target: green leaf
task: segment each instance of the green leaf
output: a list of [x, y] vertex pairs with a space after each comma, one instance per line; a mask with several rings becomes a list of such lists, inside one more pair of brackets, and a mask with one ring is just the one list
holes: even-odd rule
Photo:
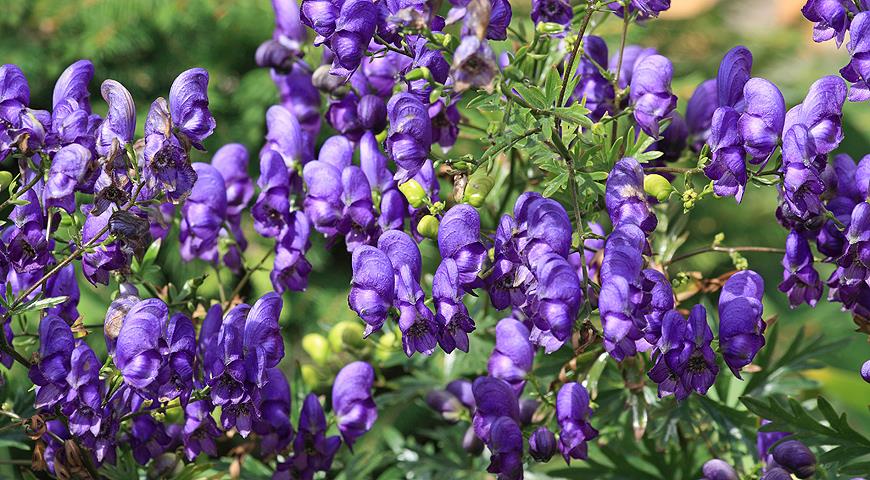
[[514, 84], [510, 86], [515, 89], [523, 99], [527, 101], [532, 106], [539, 109], [548, 109], [550, 105], [547, 100], [538, 88], [530, 88], [524, 85], [518, 84]]
[[69, 296], [59, 296], [55, 297], [50, 297], [37, 300], [28, 303], [19, 308], [16, 313], [21, 314], [30, 311], [37, 310], [41, 310], [55, 306], [65, 302], [68, 300]]

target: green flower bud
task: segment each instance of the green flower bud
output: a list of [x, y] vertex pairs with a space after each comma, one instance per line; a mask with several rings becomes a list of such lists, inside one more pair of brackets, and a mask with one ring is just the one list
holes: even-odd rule
[[329, 344], [334, 352], [340, 352], [345, 350], [345, 346], [350, 346], [356, 348], [360, 348], [364, 346], [363, 336], [364, 332], [363, 328], [358, 322], [348, 321], [342, 321], [333, 326], [328, 333]]
[[485, 199], [492, 188], [494, 184], [494, 179], [490, 176], [474, 176], [470, 177], [464, 191], [463, 201], [468, 203], [475, 207], [481, 207], [484, 203]]
[[322, 335], [315, 333], [304, 335], [302, 342], [302, 349], [310, 356], [313, 361], [319, 365], [324, 365], [327, 361], [330, 355], [330, 342]]
[[446, 48], [450, 47], [453, 40], [452, 34], [443, 34], [443, 38], [441, 38], [441, 45]]
[[437, 237], [439, 226], [439, 220], [432, 215], [425, 215], [419, 222], [417, 228], [418, 233], [423, 236], [429, 238], [434, 239], [438, 238]]
[[504, 69], [503, 74], [508, 78], [515, 81], [521, 82], [524, 78], [523, 72], [519, 69], [513, 65], [509, 65]]
[[654, 197], [659, 201], [665, 201], [673, 190], [672, 186], [666, 178], [657, 174], [650, 174], [645, 176], [644, 181], [644, 189], [646, 193]]
[[300, 368], [302, 378], [305, 385], [311, 390], [316, 390], [322, 381], [324, 380], [320, 374], [317, 367], [315, 367], [309, 364], [303, 364]]
[[375, 349], [375, 358], [381, 362], [388, 360], [393, 353], [398, 349], [397, 343], [398, 337], [394, 332], [388, 330], [381, 335]]
[[401, 193], [403, 194], [410, 205], [415, 208], [419, 208], [425, 205], [428, 198], [428, 195], [421, 185], [415, 180], [411, 179], [406, 182], [399, 185], [398, 187]]
[[547, 35], [563, 33], [566, 28], [562, 25], [557, 23], [551, 22], [541, 22], [535, 27], [538, 33]]
[[10, 172], [4, 171], [0, 171], [0, 190], [5, 190], [11, 183], [14, 177]]
[[420, 66], [412, 70], [405, 75], [405, 80], [412, 81], [422, 79], [431, 80], [431, 72], [428, 68], [424, 66]]

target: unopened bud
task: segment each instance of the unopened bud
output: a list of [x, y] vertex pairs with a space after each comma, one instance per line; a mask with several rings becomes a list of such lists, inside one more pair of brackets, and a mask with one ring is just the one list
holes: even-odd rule
[[345, 350], [345, 346], [350, 346], [356, 348], [360, 348], [364, 346], [363, 336], [364, 331], [360, 323], [351, 321], [342, 321], [333, 326], [328, 333], [329, 344], [335, 353]]
[[317, 365], [324, 365], [328, 359], [330, 354], [330, 350], [329, 341], [322, 335], [315, 333], [305, 335], [302, 339], [302, 348]]
[[491, 190], [494, 184], [494, 181], [492, 177], [480, 175], [482, 176], [474, 176], [470, 177], [464, 191], [463, 201], [466, 202], [475, 207], [481, 207], [484, 203], [485, 199]]
[[0, 171], [0, 190], [5, 190], [11, 183], [14, 177], [10, 172], [6, 171]]
[[340, 92], [338, 90], [345, 86], [345, 79], [339, 76], [330, 74], [331, 65], [322, 65], [316, 69], [312, 75], [312, 84], [319, 90], [325, 93], [335, 94]]
[[431, 215], [427, 215], [422, 217], [417, 226], [418, 233], [424, 237], [435, 239], [437, 238], [439, 226], [439, 220], [435, 217]]
[[667, 200], [673, 190], [673, 188], [669, 181], [663, 176], [656, 174], [650, 174], [645, 176], [644, 181], [644, 189], [647, 194], [654, 197], [661, 202]]
[[427, 193], [421, 185], [415, 180], [411, 179], [406, 182], [399, 185], [399, 190], [405, 197], [411, 207], [419, 208], [425, 205], [425, 201], [428, 197]]
[[404, 76], [407, 81], [411, 81], [423, 79], [430, 80], [431, 78], [431, 72], [428, 68], [424, 66], [420, 66], [410, 71]]
[[536, 29], [538, 33], [546, 35], [559, 34], [564, 32], [565, 28], [562, 24], [551, 22], [542, 22], [537, 24]]

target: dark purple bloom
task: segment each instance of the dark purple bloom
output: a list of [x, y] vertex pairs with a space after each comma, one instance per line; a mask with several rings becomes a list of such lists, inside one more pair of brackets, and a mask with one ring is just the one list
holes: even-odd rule
[[362, 97], [357, 106], [357, 116], [362, 127], [375, 133], [381, 132], [386, 126], [387, 114], [386, 105], [383, 99], [378, 96], [369, 94]]
[[370, 0], [343, 0], [335, 26], [335, 30], [328, 40], [330, 49], [334, 55], [331, 74], [347, 78], [359, 67], [361, 61], [374, 34], [377, 23], [378, 10], [375, 4]]
[[463, 406], [457, 397], [450, 392], [445, 390], [432, 390], [427, 395], [425, 399], [428, 406], [440, 414], [443, 419], [451, 423], [456, 423], [459, 419]]
[[550, 252], [554, 253], [562, 257], [567, 258], [570, 248], [573, 229], [568, 215], [563, 206], [554, 200], [541, 197], [534, 197], [525, 203], [521, 213], [516, 215], [525, 228], [525, 236], [517, 241], [517, 246], [521, 253], [528, 258], [530, 264], [535, 262], [539, 255]]
[[688, 129], [685, 121], [681, 115], [675, 110], [669, 114], [670, 123], [661, 134], [661, 139], [651, 146], [649, 150], [662, 151], [662, 156], [652, 164], [659, 165], [665, 162], [670, 162], [677, 161], [681, 156], [687, 145], [688, 135]]
[[342, 205], [341, 217], [337, 226], [337, 233], [344, 235], [347, 248], [349, 252], [362, 245], [371, 244], [378, 234], [372, 199], [372, 193], [371, 188], [365, 175], [359, 167], [352, 165], [343, 169], [341, 177], [342, 189], [341, 199]]
[[[113, 242], [109, 244], [97, 246], [82, 255], [82, 267], [85, 277], [93, 284], [101, 283], [107, 285], [109, 281], [109, 272], [122, 269], [128, 266], [130, 260], [127, 254], [123, 252], [118, 242]], [[98, 245], [107, 239], [109, 235], [108, 230], [97, 238], [97, 236], [109, 223], [113, 210], [109, 209], [98, 216], [89, 215], [85, 221], [82, 230], [82, 243]]]
[[43, 189], [43, 198], [44, 208], [58, 207], [72, 214], [75, 210], [75, 190], [79, 183], [83, 181], [92, 157], [91, 152], [86, 148], [78, 144], [71, 144], [64, 147], [55, 154], [50, 167], [48, 178]]
[[554, 434], [547, 427], [543, 426], [535, 430], [530, 436], [528, 441], [529, 445], [529, 453], [537, 462], [548, 462], [555, 452], [557, 447], [557, 442]]
[[785, 136], [782, 149], [782, 169], [784, 176], [781, 188], [782, 203], [778, 211], [777, 215], [781, 222], [788, 227], [806, 228], [815, 229], [824, 213], [824, 209], [820, 196], [826, 189], [824, 181], [821, 177], [826, 161], [824, 156], [814, 154], [809, 132], [805, 126], [799, 124], [792, 127]]
[[45, 229], [37, 221], [29, 221], [19, 228], [14, 226], [4, 230], [2, 240], [7, 244], [6, 255], [10, 265], [17, 274], [28, 274], [39, 272], [52, 261], [52, 256], [53, 241], [48, 241]]
[[719, 459], [712, 459], [704, 463], [702, 468], [702, 472], [704, 476], [704, 480], [739, 480], [738, 476], [731, 465], [724, 461]]
[[657, 218], [650, 208], [648, 202], [648, 198], [643, 188], [644, 174], [640, 164], [634, 159], [629, 156], [618, 161], [610, 173], [606, 182], [605, 197], [606, 206], [615, 230], [626, 224], [633, 224], [639, 227], [645, 232], [652, 232], [657, 224]]
[[525, 384], [525, 377], [531, 371], [535, 353], [534, 348], [529, 340], [529, 331], [524, 324], [512, 318], [506, 318], [499, 321], [496, 327], [496, 336], [495, 345], [488, 362], [488, 376], [501, 379], [510, 384], [517, 396], [521, 394]]
[[686, 399], [692, 390], [704, 395], [714, 382], [719, 370], [716, 361], [715, 354], [710, 346], [713, 336], [706, 319], [706, 311], [702, 305], [696, 305], [691, 310], [688, 322], [679, 312], [673, 310], [665, 314], [662, 321], [662, 334], [657, 351], [654, 355], [655, 364], [648, 373], [649, 378], [659, 385], [658, 390], [659, 397], [674, 394], [678, 400]]
[[389, 257], [379, 249], [368, 245], [363, 245], [354, 250], [352, 257], [352, 263], [353, 277], [351, 283], [351, 288], [348, 298], [348, 304], [367, 324], [365, 333], [366, 337], [373, 332], [379, 330], [385, 321], [393, 303], [395, 283], [392, 264]]
[[604, 114], [612, 111], [612, 105], [615, 95], [611, 82], [604, 77], [600, 69], [606, 69], [608, 65], [608, 52], [607, 45], [603, 39], [597, 36], [590, 35], [583, 38], [584, 54], [576, 61], [577, 67], [576, 75], [581, 77], [571, 96], [571, 101], [583, 102], [590, 111], [589, 117], [596, 121], [600, 120]]
[[850, 14], [855, 14], [857, 9], [853, 1], [847, 0], [808, 0], [801, 10], [804, 16], [810, 21], [815, 23], [814, 27], [813, 36], [814, 41], [821, 42], [835, 38], [838, 47], [842, 44], [846, 32], [849, 28], [850, 22]]
[[493, 81], [498, 69], [494, 53], [487, 40], [478, 38], [477, 36], [470, 35], [463, 38], [454, 55], [451, 70], [451, 76], [455, 85], [455, 91], [461, 92], [469, 88], [480, 88], [486, 90], [491, 90]]
[[570, 464], [570, 459], [587, 459], [587, 441], [597, 438], [598, 432], [588, 422], [592, 412], [589, 405], [590, 401], [589, 395], [586, 389], [575, 381], [563, 385], [558, 392], [556, 402], [556, 418], [560, 427], [559, 448], [566, 462]]
[[299, 419], [298, 432], [293, 444], [293, 456], [288, 461], [286, 466], [280, 466], [273, 479], [311, 479], [315, 472], [329, 470], [334, 456], [341, 445], [341, 439], [337, 436], [326, 437], [327, 424], [323, 410], [315, 394], [311, 393], [305, 398]]
[[786, 242], [786, 252], [782, 262], [784, 269], [783, 280], [778, 287], [780, 291], [787, 294], [790, 306], [794, 308], [802, 303], [806, 303], [811, 306], [815, 306], [822, 293], [822, 284], [818, 273], [813, 266], [813, 256], [806, 237], [800, 232], [793, 230], [789, 233]]
[[789, 472], [779, 467], [773, 467], [765, 470], [759, 480], [792, 480], [793, 478]]
[[37, 409], [52, 408], [60, 402], [66, 393], [68, 386], [66, 378], [71, 368], [71, 357], [75, 344], [72, 332], [66, 322], [57, 315], [49, 314], [40, 321], [39, 330], [40, 343], [37, 362], [30, 368], [29, 377], [36, 386], [36, 396], [34, 405]]
[[257, 407], [259, 418], [253, 425], [253, 430], [261, 436], [261, 454], [267, 455], [284, 451], [293, 439], [294, 433], [290, 418], [292, 397], [289, 383], [280, 368], [274, 367], [267, 370], [266, 374], [268, 378], [263, 388], [258, 391]]
[[126, 384], [140, 391], [144, 391], [154, 388], [152, 384], [158, 377], [163, 360], [163, 356], [160, 350], [161, 335], [168, 320], [168, 307], [161, 300], [152, 298], [140, 301], [130, 309], [124, 320], [117, 338], [114, 356], [114, 360], [123, 377]]
[[504, 416], [496, 419], [491, 425], [488, 445], [492, 454], [487, 471], [491, 473], [497, 473], [498, 480], [517, 480], [523, 478], [523, 463], [522, 459], [524, 442], [522, 432], [516, 420], [509, 417]]
[[206, 163], [194, 163], [193, 167], [197, 179], [187, 200], [182, 207], [180, 233], [179, 238], [181, 242], [181, 257], [187, 262], [197, 257], [215, 264], [218, 259], [218, 239], [220, 232], [227, 217], [227, 188], [221, 173], [214, 167]]
[[397, 182], [402, 183], [415, 176], [420, 170], [427, 159], [432, 140], [431, 123], [428, 116], [427, 107], [414, 95], [407, 93], [401, 93], [392, 97], [387, 106], [390, 123], [386, 146], [387, 152], [398, 168], [394, 178]]
[[202, 149], [201, 143], [212, 133], [216, 125], [215, 121], [208, 108], [207, 88], [209, 80], [208, 72], [201, 68], [193, 68], [183, 72], [176, 77], [170, 89], [169, 98], [170, 114], [175, 135], [180, 135], [183, 141], [189, 141], [195, 148]]
[[536, 23], [547, 22], [560, 24], [566, 26], [570, 25], [571, 20], [573, 16], [573, 11], [570, 2], [563, 0], [536, 0], [532, 2], [531, 19]]
[[461, 117], [457, 107], [458, 97], [457, 97], [448, 103], [441, 99], [431, 104], [428, 109], [429, 115], [432, 125], [432, 141], [439, 144], [446, 153], [455, 143], [459, 134], [459, 124]]
[[501, 417], [508, 417], [518, 422], [519, 416], [517, 398], [511, 386], [503, 380], [491, 377], [479, 377], [473, 382], [472, 390], [476, 405], [472, 422], [475, 434], [485, 442], [489, 444], [492, 424]]
[[100, 155], [112, 158], [118, 153], [123, 151], [124, 147], [132, 142], [135, 128], [136, 118], [135, 106], [132, 97], [125, 87], [114, 80], [105, 80], [101, 87], [101, 95], [108, 105], [108, 112], [99, 129], [96, 144], [96, 150]]
[[227, 213], [230, 218], [237, 218], [247, 206], [254, 193], [254, 187], [253, 182], [248, 173], [249, 156], [243, 144], [231, 143], [224, 146], [217, 150], [211, 160], [211, 164], [222, 176], [226, 187]]
[[743, 93], [745, 99], [746, 109], [739, 118], [738, 126], [745, 150], [750, 155], [752, 163], [765, 163], [770, 157], [778, 144], [784, 122], [785, 112], [785, 103], [782, 94], [774, 84], [762, 78], [752, 78], [746, 82]]
[[741, 378], [739, 372], [741, 368], [749, 364], [760, 349], [764, 346], [765, 342], [763, 335], [766, 325], [762, 319], [762, 313], [763, 309], [761, 301], [764, 290], [764, 282], [760, 275], [749, 269], [735, 274], [728, 279], [723, 286], [720, 294], [718, 311], [720, 320], [719, 329], [719, 338], [720, 346], [725, 362], [737, 378]]
[[58, 79], [55, 85], [52, 98], [51, 133], [56, 139], [46, 143], [57, 143], [64, 146], [75, 143], [85, 146], [90, 150], [94, 149], [97, 130], [102, 119], [98, 115], [92, 114], [89, 98], [88, 86], [93, 76], [94, 70], [93, 64], [88, 60], [79, 60], [67, 67]]
[[816, 457], [808, 447], [798, 440], [786, 440], [773, 448], [772, 454], [775, 462], [784, 469], [802, 479], [811, 477], [815, 473], [816, 461]]
[[260, 159], [260, 176], [257, 183], [261, 191], [251, 210], [251, 214], [254, 220], [254, 229], [260, 234], [266, 237], [277, 237], [289, 222], [290, 208], [289, 196], [290, 180], [288, 169], [278, 152], [272, 149], [261, 152]]
[[689, 142], [694, 151], [699, 151], [709, 138], [713, 114], [718, 106], [717, 93], [717, 83], [716, 79], [709, 79], [698, 85], [687, 103], [685, 119], [689, 132]]
[[145, 138], [143, 176], [149, 189], [156, 193], [161, 189], [166, 191], [168, 198], [178, 204], [186, 198], [196, 181], [196, 174], [191, 165], [188, 153], [189, 147], [184, 145], [181, 140], [172, 133], [174, 128], [166, 101], [162, 97], [155, 100], [152, 104], [147, 117], [145, 129]]
[[441, 263], [436, 271], [433, 279], [432, 296], [435, 302], [436, 320], [440, 328], [438, 332], [438, 341], [443, 350], [448, 353], [457, 348], [465, 352], [469, 351], [468, 334], [475, 330], [475, 324], [462, 300], [465, 292], [462, 288], [460, 282], [461, 274], [455, 260], [446, 257]]
[[[629, 13], [635, 10], [639, 11], [639, 17], [642, 18], [657, 17], [659, 13], [670, 8], [670, 0], [630, 0], [629, 5]], [[608, 7], [621, 17], [624, 15], [624, 8], [620, 2], [610, 2]]]
[[332, 404], [338, 428], [345, 443], [351, 448], [355, 440], [370, 430], [377, 418], [377, 408], [372, 398], [371, 392], [374, 379], [374, 371], [370, 364], [361, 361], [357, 361], [347, 365], [340, 370], [334, 381], [332, 392]]
[[88, 439], [100, 434], [103, 418], [101, 406], [102, 396], [102, 384], [99, 378], [100, 362], [91, 348], [85, 342], [78, 342], [70, 357], [70, 371], [66, 379], [69, 386], [69, 391], [62, 407], [63, 413], [68, 416], [70, 432], [77, 436], [84, 436]]
[[281, 232], [276, 243], [274, 264], [270, 276], [274, 290], [278, 293], [282, 293], [287, 290], [296, 291], [304, 291], [308, 284], [308, 276], [312, 268], [305, 255], [311, 245], [309, 240], [310, 232], [310, 222], [304, 212], [299, 209], [290, 213], [288, 223]]
[[786, 115], [783, 131], [787, 133], [795, 125], [800, 124], [807, 128], [811, 147], [810, 151], [817, 155], [825, 154], [834, 150], [843, 139], [842, 124], [842, 108], [846, 98], [847, 87], [843, 79], [836, 76], [827, 76], [815, 81], [810, 87], [803, 103], [797, 105], [789, 110]]
[[329, 125], [341, 134], [355, 140], [361, 135], [364, 129], [361, 119], [358, 115], [359, 109], [359, 101], [357, 96], [353, 93], [349, 93], [340, 98], [331, 100], [325, 116]]
[[526, 398], [519, 401], [519, 413], [521, 426], [526, 426], [531, 424], [534, 416], [540, 404], [536, 399]]
[[[396, 306], [399, 310], [398, 324], [402, 334], [403, 349], [408, 357], [412, 356], [415, 351], [428, 355], [434, 351], [437, 341], [438, 326], [433, 313], [425, 303], [425, 297], [419, 282], [419, 276], [414, 275], [409, 265], [405, 264], [398, 264], [394, 261], [393, 266], [396, 277]], [[395, 256], [387, 255], [394, 260]], [[393, 230], [387, 233], [400, 231]], [[412, 242], [411, 237], [406, 237]], [[416, 245], [412, 246], [416, 250]]]
[[717, 108], [713, 115], [712, 124], [708, 141], [712, 152], [712, 160], [704, 169], [705, 174], [713, 181], [715, 194], [719, 196], [735, 196], [736, 201], [741, 202], [747, 180], [745, 160], [745, 152], [739, 130], [739, 113], [731, 107], [725, 106]]
[[282, 74], [272, 71], [272, 78], [278, 88], [282, 106], [291, 112], [297, 119], [303, 131], [303, 137], [306, 154], [310, 157], [313, 153], [314, 142], [320, 130], [321, 120], [320, 114], [321, 100], [320, 94], [312, 83], [311, 74], [302, 66], [295, 63], [290, 73]]
[[676, 106], [677, 97], [671, 93], [671, 82], [673, 74], [673, 68], [671, 62], [666, 57], [659, 55], [650, 55], [643, 58], [635, 64], [630, 86], [630, 101], [634, 108], [634, 118], [640, 128], [651, 137], [657, 138], [660, 131], [659, 122], [666, 117]]
[[215, 440], [221, 433], [211, 415], [213, 407], [208, 399], [192, 401], [184, 407], [185, 421], [182, 432], [183, 436], [184, 452], [188, 461], [193, 461], [202, 451], [211, 456], [217, 456], [217, 450]]

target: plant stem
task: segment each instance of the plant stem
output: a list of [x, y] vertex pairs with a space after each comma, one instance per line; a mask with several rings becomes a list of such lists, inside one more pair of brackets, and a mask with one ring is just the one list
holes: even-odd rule
[[695, 173], [700, 172], [700, 169], [696, 168], [678, 167], [644, 167], [644, 173], [663, 173], [680, 174]]
[[781, 248], [770, 247], [750, 246], [729, 247], [713, 246], [707, 246], [675, 257], [663, 263], [663, 266], [668, 266], [674, 263], [702, 254], [710, 252], [727, 253], [729, 254], [737, 252], [750, 252], [771, 253], [784, 254], [785, 250]]
[[245, 274], [231, 293], [227, 300], [223, 301], [223, 310], [224, 314], [228, 310], [230, 302], [237, 296], [248, 282], [253, 273], [257, 271], [268, 259], [272, 255], [272, 251], [270, 249], [253, 268], [247, 269]]
[[[565, 96], [568, 84], [574, 72], [574, 68], [577, 56], [580, 49], [585, 31], [594, 12], [593, 5], [593, 0], [587, 0], [587, 8], [572, 49], [572, 53], [569, 59], [569, 62], [565, 69], [561, 87], [556, 106], [557, 108], [565, 106]], [[557, 116], [556, 121], [556, 129], [560, 131], [561, 121]]]
[[0, 205], [0, 210], [1, 210], [14, 201], [21, 197], [25, 193], [33, 188], [42, 178], [41, 172], [35, 172], [34, 177], [31, 181], [14, 194]]

